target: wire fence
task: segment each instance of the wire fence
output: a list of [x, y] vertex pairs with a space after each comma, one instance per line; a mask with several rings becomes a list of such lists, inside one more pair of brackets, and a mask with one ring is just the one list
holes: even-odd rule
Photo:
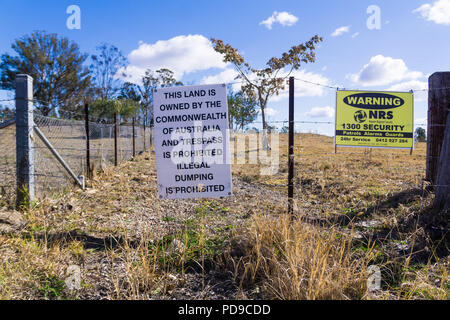
[[8, 206], [14, 203], [16, 194], [15, 195], [16, 185], [16, 131], [14, 125], [10, 125], [10, 126], [0, 129], [0, 150], [1, 148], [0, 157], [0, 208], [3, 204]]
[[[34, 124], [40, 129], [47, 139], [68, 165], [77, 176], [83, 175], [86, 171], [86, 139], [85, 128], [82, 122], [52, 118], [34, 115]], [[73, 180], [59, 163], [45, 144], [35, 134], [34, 145], [35, 183], [35, 189], [36, 195], [40, 196], [47, 195], [62, 190], [73, 185]]]
[[[419, 143], [415, 140], [413, 152], [408, 148], [372, 148], [368, 146], [354, 147], [336, 147], [334, 143], [335, 121], [294, 121], [295, 136], [294, 151], [295, 156], [294, 191], [294, 199], [303, 198], [303, 179], [306, 173], [308, 184], [318, 183], [316, 187], [324, 187], [318, 181], [327, 179], [334, 174], [323, 175], [327, 167], [344, 167], [350, 170], [354, 167], [360, 169], [356, 164], [362, 164], [368, 170], [358, 171], [358, 180], [372, 181], [373, 175], [388, 176], [392, 183], [389, 188], [396, 191], [410, 188], [418, 189], [441, 187], [443, 185], [433, 184], [426, 180], [426, 164], [428, 159], [435, 158], [427, 154], [426, 141]], [[238, 169], [254, 184], [274, 188], [283, 193], [287, 191], [288, 187], [288, 134], [285, 129], [289, 123], [288, 119], [287, 120], [267, 121], [268, 127], [275, 128], [270, 132], [278, 134], [280, 153], [277, 165], [278, 169], [271, 177], [256, 178], [254, 169]], [[244, 151], [245, 163], [249, 163], [252, 153], [263, 153], [260, 140], [256, 138], [259, 147]], [[252, 128], [253, 124], [262, 122], [255, 121], [245, 130], [234, 131], [234, 135], [245, 135], [260, 131]], [[312, 173], [317, 174], [317, 181], [308, 181]], [[423, 123], [415, 122], [414, 127], [428, 125]], [[237, 157], [241, 156], [239, 151], [235, 151]], [[272, 151], [267, 151], [269, 157]]]
[[[86, 175], [88, 171], [86, 121], [69, 120], [42, 116], [34, 113], [34, 125], [39, 129], [76, 176]], [[34, 135], [33, 143], [35, 194], [39, 197], [50, 196], [63, 192], [74, 185], [74, 180], [52, 153], [48, 147], [38, 136]], [[0, 181], [0, 206], [13, 206], [15, 202], [16, 192], [16, 127], [14, 123], [0, 129]], [[105, 123], [89, 122], [90, 170], [96, 171], [101, 170], [115, 163], [115, 125], [111, 123]], [[152, 128], [144, 128], [140, 125], [133, 125], [129, 123], [119, 123], [117, 127], [117, 163], [131, 159], [133, 154], [138, 154], [150, 148], [152, 144]], [[134, 144], [133, 141], [133, 130], [134, 132]]]
[[[131, 159], [134, 153], [142, 152], [151, 146], [152, 136], [152, 130], [139, 125], [134, 126], [129, 123], [122, 123], [117, 126], [117, 140], [115, 144], [115, 125], [111, 123], [101, 123], [89, 120], [89, 137], [86, 136], [86, 125], [85, 121], [63, 119], [46, 117], [35, 114], [34, 119], [35, 125], [42, 131], [54, 148], [70, 167], [75, 175], [84, 175], [89, 171], [86, 150], [86, 144], [88, 137], [90, 144], [90, 170], [98, 170], [114, 164], [116, 153], [118, 163]], [[73, 185], [73, 180], [61, 164], [57, 161], [48, 148], [39, 138], [34, 138], [35, 176], [36, 194], [40, 196], [48, 195]], [[2, 151], [0, 155], [0, 204], [5, 203], [10, 204], [14, 203], [16, 184], [16, 134], [14, 125], [0, 127], [0, 147]], [[335, 128], [335, 121], [302, 121], [296, 120], [294, 127], [296, 133], [307, 133], [333, 135]], [[304, 157], [333, 156], [332, 148], [321, 150], [306, 150], [300, 154]], [[282, 132], [290, 124], [288, 120], [266, 121], [275, 131]], [[345, 89], [334, 85], [317, 83], [295, 77], [295, 80], [314, 86], [319, 86], [327, 89], [336, 90]], [[353, 155], [370, 154], [362, 149], [353, 152], [345, 148], [337, 154]], [[410, 90], [414, 93], [436, 90], [448, 90], [448, 88], [439, 88]], [[391, 154], [384, 150], [384, 155], [394, 157], [405, 150], [391, 150]], [[72, 114], [68, 111], [68, 115], [83, 120], [84, 114]], [[254, 121], [246, 128], [263, 123], [259, 121]], [[428, 125], [425, 123], [414, 123], [414, 127]], [[421, 158], [426, 160], [426, 154], [415, 154]], [[12, 102], [16, 99], [4, 99], [0, 102]], [[3, 123], [7, 123], [11, 119], [3, 117]], [[242, 83], [242, 81], [238, 81], [228, 84], [235, 84]], [[418, 170], [418, 168], [411, 168], [411, 170]], [[383, 151], [377, 150], [373, 153]]]
[[[69, 166], [76, 176], [85, 175], [88, 171], [86, 135], [86, 125], [85, 121], [52, 118], [34, 114], [34, 123], [42, 132], [54, 148]], [[73, 179], [55, 157], [39, 137], [35, 136], [34, 142], [35, 176], [35, 192], [38, 197], [48, 196], [65, 191], [74, 185]], [[0, 147], [3, 151], [0, 157], [0, 205], [13, 205], [15, 200], [16, 184], [16, 174], [15, 125], [10, 125], [0, 130]], [[102, 123], [89, 121], [90, 162], [91, 170], [96, 171], [104, 169], [108, 166], [114, 165], [115, 160], [114, 123]], [[133, 125], [129, 123], [122, 123], [118, 125], [117, 144], [117, 158], [118, 163], [131, 159], [134, 155], [144, 151], [152, 145], [152, 130], [136, 124], [134, 130], [134, 149], [133, 145]], [[404, 150], [380, 150], [372, 151], [342, 148], [338, 154], [334, 154], [334, 144], [330, 138], [330, 145], [324, 145], [318, 150], [301, 150], [298, 162], [311, 157], [359, 156], [370, 157], [380, 152], [386, 157], [394, 157], [401, 153], [409, 152]], [[295, 128], [297, 133], [323, 134], [324, 131], [334, 132], [334, 122], [328, 121], [295, 121]], [[267, 122], [268, 126], [277, 127], [278, 132], [288, 121], [271, 121]], [[424, 166], [404, 169], [407, 170], [417, 171], [418, 177], [424, 175]], [[414, 155], [425, 161], [427, 155], [418, 153]], [[258, 124], [257, 120], [251, 124]], [[314, 125], [313, 129], [308, 125]], [[234, 131], [239, 134], [243, 132]]]

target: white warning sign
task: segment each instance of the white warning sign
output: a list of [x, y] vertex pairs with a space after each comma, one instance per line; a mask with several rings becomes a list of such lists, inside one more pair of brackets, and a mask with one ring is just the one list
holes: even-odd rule
[[164, 199], [189, 198], [214, 198], [232, 195], [231, 166], [229, 144], [227, 93], [225, 85], [184, 86], [162, 88], [154, 90], [154, 116], [155, 150], [159, 198]]

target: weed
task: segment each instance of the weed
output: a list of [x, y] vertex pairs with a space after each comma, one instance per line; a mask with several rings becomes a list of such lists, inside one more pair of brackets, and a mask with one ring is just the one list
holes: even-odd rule
[[56, 276], [52, 275], [52, 276], [47, 277], [42, 281], [41, 286], [39, 289], [40, 294], [46, 299], [59, 299], [63, 298], [65, 287], [66, 289], [65, 281], [61, 280]]

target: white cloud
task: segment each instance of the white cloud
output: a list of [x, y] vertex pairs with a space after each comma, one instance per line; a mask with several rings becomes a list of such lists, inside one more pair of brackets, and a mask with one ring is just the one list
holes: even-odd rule
[[349, 78], [355, 83], [365, 86], [378, 86], [390, 84], [394, 82], [409, 80], [415, 80], [424, 76], [422, 73], [417, 71], [410, 71], [402, 59], [395, 59], [391, 57], [385, 57], [382, 55], [376, 55], [370, 59], [369, 63], [365, 65], [358, 74], [353, 74], [346, 76]]
[[274, 11], [274, 13], [268, 18], [260, 23], [260, 25], [264, 25], [267, 29], [271, 30], [274, 23], [278, 23], [282, 25], [283, 26], [291, 26], [295, 24], [298, 20], [299, 19], [295, 16], [285, 11], [281, 12]]
[[180, 35], [167, 40], [161, 40], [151, 44], [140, 41], [138, 48], [134, 50], [128, 55], [129, 65], [125, 70], [120, 70], [120, 72], [125, 71], [129, 76], [128, 81], [139, 83], [142, 76], [148, 68], [154, 71], [163, 68], [167, 68], [173, 71], [175, 76], [178, 80], [188, 73], [205, 70], [212, 68], [219, 68], [223, 69], [227, 66], [223, 61], [222, 55], [214, 51], [211, 42], [205, 36], [196, 34], [198, 35]]
[[420, 13], [423, 18], [429, 21], [433, 21], [437, 24], [450, 25], [450, 0], [438, 0], [431, 4], [427, 3], [414, 10], [413, 9], [413, 13]]
[[304, 115], [314, 118], [331, 118], [333, 117], [335, 112], [334, 108], [333, 108], [329, 106], [324, 106], [326, 107], [314, 107]]
[[355, 32], [354, 35], [353, 33], [351, 37], [354, 38], [358, 36], [359, 34], [359, 32]]
[[350, 28], [350, 26], [343, 26], [341, 27], [336, 29], [331, 35], [333, 37], [335, 37], [343, 35], [345, 33], [349, 32]]
[[202, 84], [213, 84], [228, 83], [237, 82], [239, 83], [232, 83], [232, 87], [234, 91], [239, 91], [241, 86], [239, 80], [235, 80], [238, 74], [238, 72], [233, 69], [229, 68], [228, 68], [216, 75], [203, 77], [201, 81], [199, 82]]
[[428, 92], [427, 91], [423, 91], [423, 89], [428, 89], [428, 83], [423, 81], [413, 80], [412, 81], [408, 81], [400, 83], [393, 85], [386, 90], [390, 91], [394, 91], [407, 92], [411, 90], [415, 91], [414, 92], [414, 100], [418, 102], [419, 101], [426, 101], [428, 96]]
[[391, 86], [388, 90], [397, 91], [402, 91], [419, 90], [428, 89], [428, 83], [423, 81], [413, 80], [396, 84]]
[[268, 116], [274, 116], [279, 113], [278, 112], [278, 111], [272, 108], [266, 108], [265, 110], [265, 114]]

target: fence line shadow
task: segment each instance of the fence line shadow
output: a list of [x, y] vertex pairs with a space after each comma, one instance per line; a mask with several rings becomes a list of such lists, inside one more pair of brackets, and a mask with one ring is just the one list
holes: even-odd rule
[[23, 238], [29, 239], [33, 238], [41, 243], [45, 243], [49, 245], [65, 243], [72, 241], [78, 241], [82, 243], [85, 249], [103, 250], [112, 249], [122, 246], [126, 243], [130, 247], [135, 248], [139, 247], [140, 241], [131, 239], [126, 239], [122, 236], [116, 236], [96, 237], [85, 233], [78, 230], [70, 230], [72, 231], [51, 233], [47, 234], [43, 233], [33, 233], [33, 235], [27, 233], [23, 234]]

